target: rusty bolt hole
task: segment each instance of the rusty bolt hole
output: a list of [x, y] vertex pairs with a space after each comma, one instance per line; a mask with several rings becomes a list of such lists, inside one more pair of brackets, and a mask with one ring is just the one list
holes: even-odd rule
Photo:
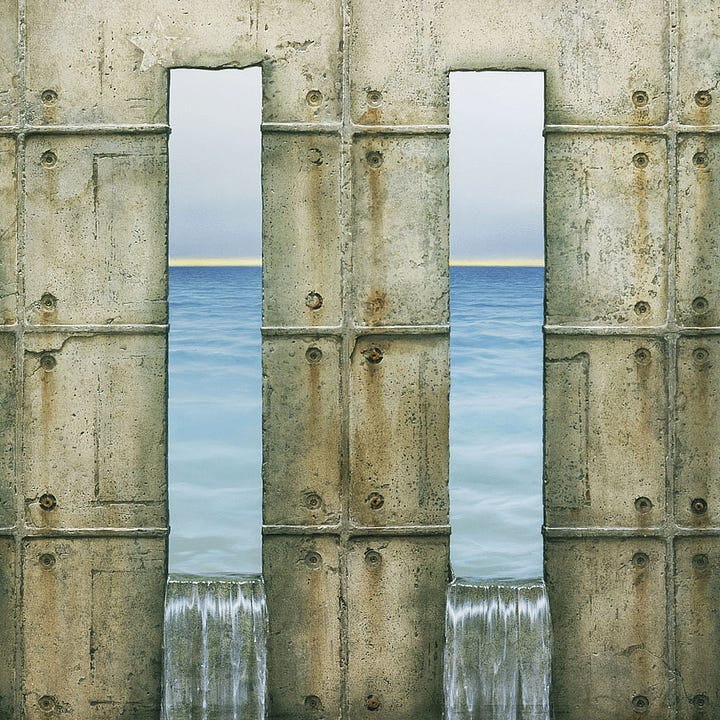
[[690, 703], [694, 706], [696, 710], [703, 711], [703, 713], [705, 709], [709, 704], [709, 699], [707, 695], [703, 694], [697, 694], [691, 698]]
[[691, 509], [694, 514], [701, 515], [706, 513], [708, 509], [707, 501], [703, 498], [695, 498], [691, 500]]
[[653, 502], [648, 498], [643, 496], [636, 499], [634, 503], [635, 508], [637, 512], [642, 513], [646, 513], [651, 511], [653, 507]]
[[313, 492], [305, 494], [304, 499], [304, 503], [305, 507], [311, 510], [317, 510], [321, 508], [322, 504], [322, 498], [316, 493]]
[[51, 511], [55, 509], [57, 505], [57, 502], [55, 496], [48, 493], [44, 493], [39, 499], [39, 504], [42, 510]]
[[45, 104], [52, 104], [56, 102], [58, 97], [57, 93], [51, 89], [46, 89], [41, 94], [41, 101]]
[[366, 499], [371, 509], [376, 510], [382, 508], [384, 504], [384, 497], [380, 493], [372, 492]]
[[370, 167], [376, 169], [382, 166], [383, 162], [383, 156], [381, 152], [374, 150], [366, 153], [366, 161]]
[[320, 91], [315, 89], [308, 92], [306, 96], [306, 101], [309, 106], [316, 107], [322, 104], [323, 96]]
[[640, 713], [646, 713], [649, 708], [650, 703], [647, 697], [641, 695], [637, 695], [632, 698], [632, 707], [635, 712]]
[[640, 316], [650, 313], [650, 306], [648, 302], [644, 301], [640, 301], [635, 304], [634, 309], [635, 313]]
[[305, 356], [308, 363], [313, 365], [317, 364], [322, 360], [323, 354], [320, 348], [314, 346], [307, 349]]
[[634, 155], [632, 161], [636, 168], [643, 169], [647, 167], [649, 163], [649, 158], [647, 154], [642, 152]]
[[700, 90], [695, 94], [694, 99], [696, 104], [700, 107], [708, 107], [712, 102], [712, 93], [708, 90]]
[[374, 567], [381, 565], [382, 561], [382, 557], [380, 553], [374, 550], [368, 549], [365, 553], [365, 561], [369, 566]]
[[50, 168], [54, 167], [57, 163], [57, 156], [55, 152], [51, 150], [47, 150], [41, 154], [41, 162], [42, 166], [46, 168]]
[[56, 698], [49, 695], [45, 695], [40, 697], [38, 701], [38, 705], [43, 712], [50, 712], [54, 710], [56, 706]]
[[322, 559], [319, 553], [315, 551], [310, 551], [305, 554], [304, 558], [304, 562], [309, 568], [314, 569], [319, 569], [322, 564]]
[[705, 348], [697, 348], [693, 350], [692, 356], [694, 361], [698, 364], [704, 364], [708, 362], [709, 358], [709, 351]]
[[639, 108], [646, 107], [649, 102], [649, 97], [646, 91], [636, 91], [632, 93], [632, 101], [635, 106]]
[[692, 565], [695, 570], [702, 571], [707, 571], [709, 568], [709, 558], [707, 554], [697, 554], [692, 557]]
[[705, 152], [698, 152], [693, 155], [692, 161], [695, 166], [699, 168], [706, 168], [709, 163], [709, 155]]
[[651, 353], [649, 349], [645, 348], [640, 348], [636, 350], [634, 355], [636, 363], [640, 365], [646, 365], [650, 363], [651, 359]]
[[51, 553], [44, 553], [39, 556], [39, 563], [43, 569], [50, 569], [54, 567], [56, 563], [56, 557]]
[[632, 563], [635, 568], [642, 569], [647, 568], [650, 562], [650, 558], [646, 553], [642, 552], [636, 552], [632, 558]]
[[371, 711], [375, 711], [379, 709], [381, 704], [380, 699], [376, 695], [372, 694], [367, 696], [365, 704], [366, 704], [367, 709]]
[[310, 695], [305, 697], [304, 702], [304, 706], [307, 711], [315, 712], [321, 710], [322, 706], [321, 702], [319, 697], [314, 695]]
[[53, 354], [47, 353], [43, 353], [40, 358], [40, 366], [43, 370], [48, 371], [52, 371], [56, 367], [57, 361]]
[[362, 352], [363, 355], [369, 363], [374, 364], [379, 364], [383, 359], [383, 351], [376, 347], [372, 347], [367, 349]]
[[372, 90], [367, 93], [367, 102], [369, 106], [374, 107], [378, 107], [382, 102], [382, 93], [376, 90]]
[[312, 290], [306, 297], [305, 303], [307, 307], [313, 310], [317, 310], [321, 308], [323, 304], [323, 297], [318, 293]]
[[707, 313], [709, 308], [709, 304], [706, 298], [702, 297], [696, 297], [692, 302], [692, 307], [693, 311], [697, 314], [703, 314]]

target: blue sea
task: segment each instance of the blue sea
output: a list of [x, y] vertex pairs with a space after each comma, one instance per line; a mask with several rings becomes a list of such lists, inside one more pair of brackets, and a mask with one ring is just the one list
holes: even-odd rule
[[[451, 559], [455, 575], [467, 578], [514, 580], [542, 577], [542, 340], [543, 268], [453, 267], [451, 271], [451, 421], [450, 425]], [[261, 269], [254, 267], [170, 267], [169, 419], [170, 573], [260, 573], [261, 517], [261, 363], [260, 359]]]

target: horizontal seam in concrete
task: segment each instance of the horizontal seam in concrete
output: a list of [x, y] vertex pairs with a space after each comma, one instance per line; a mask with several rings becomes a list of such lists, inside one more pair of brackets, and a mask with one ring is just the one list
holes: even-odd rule
[[298, 525], [265, 525], [262, 529], [263, 535], [345, 535], [349, 537], [363, 537], [379, 535], [386, 536], [407, 536], [450, 535], [451, 529], [450, 525], [400, 526], [382, 526], [378, 527], [362, 526], [351, 526], [345, 529], [340, 525], [322, 525], [318, 526]]
[[[349, 330], [356, 337], [371, 335], [435, 335], [450, 334], [450, 325], [443, 324], [441, 325], [420, 325], [366, 326], [356, 326]], [[309, 326], [301, 327], [266, 326], [261, 328], [261, 334], [266, 337], [283, 336], [311, 336], [322, 335], [342, 337], [346, 331], [342, 326], [323, 326], [313, 327]]]
[[614, 335], [637, 336], [657, 336], [665, 337], [674, 336], [715, 335], [720, 334], [720, 326], [714, 326], [698, 327], [694, 326], [678, 327], [669, 327], [668, 325], [656, 326], [572, 326], [544, 325], [543, 332], [547, 335], [592, 335], [603, 336]]
[[16, 135], [20, 134], [29, 135], [77, 135], [134, 134], [168, 134], [172, 131], [168, 124], [89, 124], [87, 125], [21, 126], [0, 126], [0, 135]]

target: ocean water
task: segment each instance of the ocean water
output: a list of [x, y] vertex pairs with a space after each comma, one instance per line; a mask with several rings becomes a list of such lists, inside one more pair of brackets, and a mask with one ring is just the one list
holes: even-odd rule
[[[513, 581], [542, 576], [541, 518], [542, 438], [542, 318], [543, 272], [541, 268], [452, 268], [451, 273], [451, 376], [450, 472], [451, 476], [451, 559], [456, 576]], [[169, 414], [170, 572], [197, 574], [255, 573], [260, 571], [261, 513], [261, 364], [260, 360], [261, 268], [171, 267], [170, 272]]]

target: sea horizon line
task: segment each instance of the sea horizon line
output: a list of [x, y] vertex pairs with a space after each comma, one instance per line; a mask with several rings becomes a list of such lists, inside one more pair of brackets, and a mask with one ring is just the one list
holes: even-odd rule
[[[262, 263], [261, 258], [246, 257], [208, 258], [179, 257], [177, 258], [170, 258], [168, 264], [172, 267], [260, 267]], [[536, 258], [510, 258], [492, 259], [454, 258], [449, 261], [450, 267], [544, 267], [544, 259]]]

